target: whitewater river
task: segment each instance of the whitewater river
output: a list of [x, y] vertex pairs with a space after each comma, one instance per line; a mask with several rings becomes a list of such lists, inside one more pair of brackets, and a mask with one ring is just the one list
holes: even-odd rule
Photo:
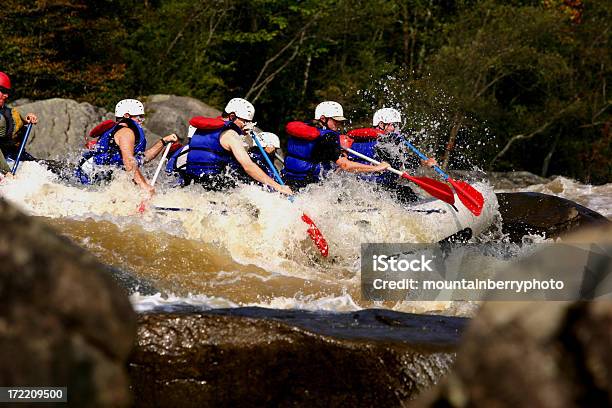
[[[137, 290], [130, 296], [135, 309], [141, 311], [156, 308], [172, 309], [173, 305], [189, 304], [204, 308], [251, 306], [337, 311], [349, 311], [372, 307], [380, 307], [409, 312], [436, 312], [454, 315], [470, 314], [475, 306], [465, 302], [366, 302], [361, 300], [359, 275], [361, 242], [434, 242], [445, 237], [437, 219], [401, 206], [389, 197], [380, 195], [350, 176], [334, 176], [325, 185], [311, 188], [291, 203], [283, 196], [269, 193], [255, 186], [244, 186], [229, 194], [205, 192], [199, 186], [173, 188], [171, 179], [162, 176], [157, 188], [157, 194], [143, 215], [136, 210], [142, 198], [138, 189], [126, 178], [119, 177], [108, 186], [85, 188], [62, 181], [37, 163], [22, 163], [17, 178], [3, 180], [0, 184], [0, 194], [29, 214], [39, 217], [107, 264], [131, 274], [144, 284], [156, 288], [152, 294]], [[564, 178], [558, 178], [547, 184], [531, 186], [525, 190], [554, 194], [573, 200], [612, 218], [612, 184], [595, 187], [583, 185]], [[493, 188], [485, 183], [475, 183], [476, 187], [488, 196], [483, 214], [492, 221], [488, 230], [476, 239], [480, 242], [502, 240]], [[301, 212], [306, 212], [323, 232], [330, 245], [328, 258], [322, 258], [307, 236], [307, 225], [301, 221]], [[152, 206], [180, 208], [191, 211], [155, 211]]]

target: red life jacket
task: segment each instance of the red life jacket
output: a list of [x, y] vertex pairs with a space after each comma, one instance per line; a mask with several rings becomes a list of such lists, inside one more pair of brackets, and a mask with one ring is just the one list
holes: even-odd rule
[[307, 124], [307, 123], [299, 121], [291, 121], [286, 126], [286, 132], [291, 136], [310, 141], [314, 140], [321, 135], [321, 131], [315, 127]]
[[[375, 158], [375, 147], [379, 136], [385, 133], [383, 130], [376, 128], [361, 128], [350, 130], [346, 135], [352, 140], [351, 149], [356, 151], [371, 158]], [[349, 155], [349, 159], [362, 163], [367, 164], [368, 162], [355, 156]]]
[[[92, 129], [89, 133], [87, 138], [85, 136], [85, 147], [90, 150], [94, 148], [97, 143], [98, 138], [107, 131], [114, 127], [116, 124], [115, 120], [109, 119], [99, 124]], [[87, 140], [89, 136], [91, 140]]]
[[224, 124], [227, 122], [220, 117], [213, 118], [209, 118], [201, 116], [197, 116], [189, 119], [189, 124], [199, 130], [213, 130], [221, 128], [226, 125]]
[[385, 132], [378, 128], [368, 127], [370, 128], [360, 128], [351, 130], [346, 134], [354, 139], [361, 138], [368, 139], [372, 138], [375, 139]]

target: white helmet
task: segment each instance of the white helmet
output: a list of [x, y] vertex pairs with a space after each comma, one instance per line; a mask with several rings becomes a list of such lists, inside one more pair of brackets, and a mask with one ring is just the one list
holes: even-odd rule
[[228, 103], [225, 108], [225, 113], [229, 114], [233, 113], [239, 118], [247, 120], [252, 121], [254, 117], [255, 108], [251, 103], [244, 99], [240, 98], [232, 98]]
[[118, 102], [115, 107], [115, 117], [123, 117], [126, 113], [132, 116], [144, 115], [144, 105], [139, 100], [133, 99], [125, 99]]
[[257, 136], [263, 147], [272, 146], [276, 148], [280, 148], [280, 142], [279, 137], [275, 134], [271, 132], [262, 132], [257, 135]]
[[399, 111], [393, 108], [383, 108], [378, 110], [374, 113], [373, 120], [373, 126], [378, 126], [379, 123], [382, 122], [386, 124], [393, 123], [401, 123], [401, 115]]
[[322, 115], [328, 118], [332, 118], [339, 121], [343, 121], [347, 119], [343, 115], [343, 110], [342, 106], [338, 103], [333, 101], [326, 101], [321, 103], [316, 107], [315, 112], [315, 119], [319, 119]]

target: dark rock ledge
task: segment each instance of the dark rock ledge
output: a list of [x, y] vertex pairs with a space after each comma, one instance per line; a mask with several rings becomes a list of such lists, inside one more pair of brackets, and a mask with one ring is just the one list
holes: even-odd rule
[[139, 316], [138, 342], [128, 365], [137, 406], [179, 406], [183, 407], [230, 406], [401, 406], [432, 385], [446, 373], [454, 358], [454, 352], [467, 319], [449, 317], [416, 315], [380, 310], [370, 310], [341, 314], [334, 314], [244, 308], [193, 313], [146, 314]]

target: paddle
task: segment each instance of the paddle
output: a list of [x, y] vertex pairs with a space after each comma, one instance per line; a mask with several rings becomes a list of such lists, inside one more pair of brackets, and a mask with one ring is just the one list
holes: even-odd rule
[[17, 156], [15, 159], [14, 165], [13, 166], [12, 173], [14, 176], [16, 172], [20, 161], [20, 159], [27, 143], [33, 124], [29, 123], [26, 127], [26, 132], [24, 138], [22, 142]]
[[178, 207], [169, 207], [157, 206], [153, 206], [152, 208], [157, 211], [162, 211], [181, 212], [179, 211], [190, 212], [194, 210], [192, 208]]
[[[304, 213], [303, 213], [301, 218], [309, 227], [307, 231], [311, 239], [319, 250], [323, 257], [328, 257], [328, 245], [323, 235], [316, 225], [313, 220]], [[251, 132], [252, 139], [256, 144], [264, 158], [268, 166], [273, 173], [277, 182], [282, 185], [284, 185], [284, 183], [278, 172], [263, 148], [255, 132]], [[293, 202], [294, 197], [289, 197], [289, 201]]]
[[[454, 195], [448, 185], [433, 179], [425, 177], [414, 177], [409, 175], [405, 172], [389, 167], [387, 170], [413, 182], [434, 197], [439, 199], [452, 205], [454, 204]], [[347, 147], [341, 147], [345, 150], [353, 155], [376, 165], [380, 164], [380, 162]]]
[[[168, 143], [161, 158], [155, 173], [151, 182], [151, 183], [152, 188], [155, 184], [162, 167], [167, 156], [172, 146], [172, 143]], [[138, 207], [138, 212], [143, 213], [144, 213], [148, 199], [143, 199]]]
[[[482, 194], [466, 182], [452, 179], [450, 176], [437, 166], [434, 166], [435, 171], [439, 173], [443, 178], [453, 186], [458, 197], [468, 210], [472, 212], [476, 217], [480, 215], [483, 207], [484, 201]], [[423, 160], [428, 160], [428, 158], [404, 138], [400, 135], [398, 135], [403, 142]]]

